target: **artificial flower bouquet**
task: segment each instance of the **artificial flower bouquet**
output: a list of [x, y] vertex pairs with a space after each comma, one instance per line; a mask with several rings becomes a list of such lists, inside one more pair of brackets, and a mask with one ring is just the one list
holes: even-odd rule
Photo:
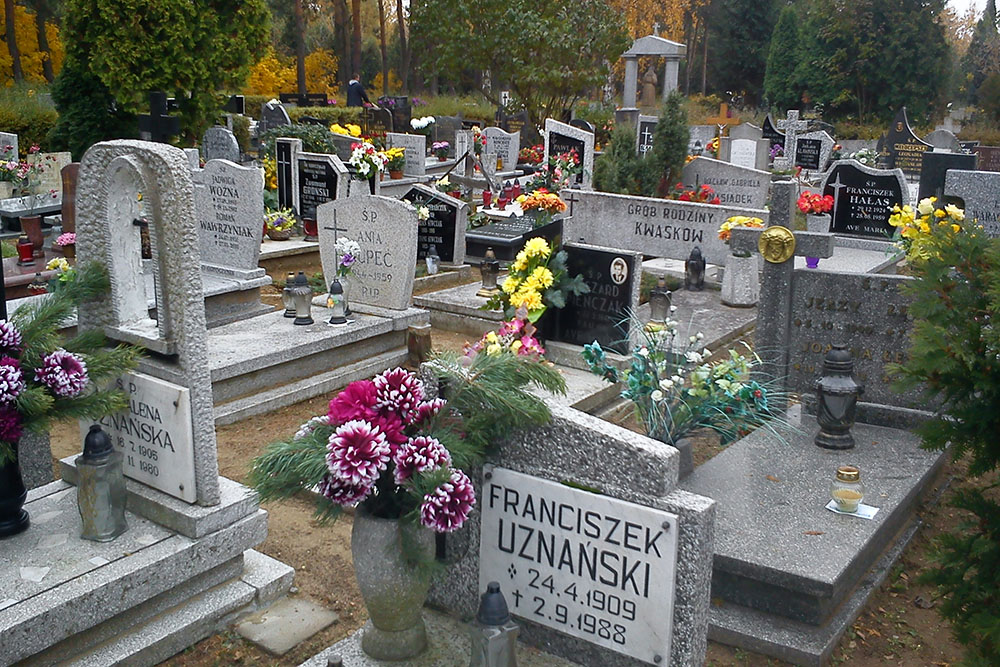
[[555, 215], [566, 211], [566, 204], [557, 194], [549, 192], [543, 188], [517, 197], [516, 201], [524, 213], [530, 213], [536, 216], [534, 227], [539, 227], [551, 222]]
[[374, 144], [368, 141], [361, 141], [363, 142], [353, 143], [351, 155], [348, 161], [350, 165], [354, 167], [360, 177], [364, 180], [370, 180], [376, 178], [385, 166], [385, 154], [377, 149]]
[[[718, 231], [718, 238], [723, 241], [728, 245], [731, 237], [732, 229], [739, 227], [752, 228], [762, 228], [765, 226], [762, 219], [750, 216], [731, 216], [721, 225]], [[740, 253], [739, 256], [748, 256], [748, 253]]]
[[362, 131], [360, 126], [355, 124], [349, 123], [342, 125], [335, 123], [329, 128], [332, 133], [356, 138], [360, 138], [362, 135]]
[[701, 185], [699, 188], [692, 189], [679, 182], [675, 186], [669, 198], [682, 201], [720, 205], [721, 201], [712, 187], [706, 184]]
[[515, 258], [498, 294], [492, 296], [481, 309], [488, 310], [503, 310], [507, 318], [513, 318], [516, 312], [523, 308], [527, 314], [526, 320], [535, 323], [542, 316], [548, 307], [563, 308], [569, 294], [582, 295], [590, 291], [580, 274], [571, 278], [567, 272], [567, 253], [562, 250], [554, 253], [546, 239], [536, 237], [529, 240]]
[[888, 221], [896, 230], [893, 238], [897, 245], [905, 254], [908, 262], [919, 263], [939, 255], [939, 251], [934, 247], [940, 244], [950, 244], [954, 235], [966, 233], [981, 233], [980, 226], [967, 222], [964, 210], [953, 204], [941, 205], [936, 197], [929, 197], [920, 201], [916, 209], [909, 205], [901, 206], [895, 205]]
[[831, 195], [822, 195], [818, 193], [813, 193], [809, 191], [803, 191], [796, 202], [798, 209], [804, 213], [815, 215], [828, 213], [833, 209], [834, 200]]
[[59, 235], [56, 239], [54, 243], [58, 246], [63, 247], [76, 244], [76, 234], [72, 232], [67, 232]]
[[545, 351], [540, 342], [535, 336], [537, 330], [527, 317], [527, 310], [522, 307], [518, 310], [513, 319], [503, 322], [497, 331], [487, 332], [480, 340], [473, 344], [466, 343], [463, 347], [463, 352], [466, 359], [473, 359], [479, 354], [484, 353], [491, 356], [506, 353], [540, 360], [544, 357]]
[[550, 192], [557, 192], [571, 185], [575, 176], [583, 172], [583, 167], [576, 149], [571, 151], [553, 156], [535, 172], [532, 179], [527, 185], [525, 189], [529, 191], [544, 189]]
[[335, 251], [338, 258], [337, 262], [336, 271], [337, 277], [343, 278], [349, 276], [361, 252], [359, 243], [347, 237], [340, 236], [337, 240], [335, 246]]
[[518, 162], [523, 164], [534, 165], [540, 164], [544, 158], [544, 146], [540, 144], [520, 149], [518, 158]]
[[274, 211], [269, 211], [264, 215], [267, 232], [273, 232], [282, 233], [290, 230], [296, 225], [296, 220], [292, 210], [287, 208]]

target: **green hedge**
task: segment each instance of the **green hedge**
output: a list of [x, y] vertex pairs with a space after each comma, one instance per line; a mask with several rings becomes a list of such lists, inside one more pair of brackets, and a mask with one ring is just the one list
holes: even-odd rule
[[0, 131], [14, 133], [19, 136], [19, 152], [23, 157], [32, 144], [40, 145], [43, 151], [48, 149], [45, 140], [48, 133], [55, 125], [58, 119], [58, 114], [49, 100], [46, 86], [13, 86], [8, 88], [0, 88]]
[[285, 107], [288, 113], [290, 118], [293, 122], [298, 122], [301, 117], [306, 116], [310, 116], [323, 121], [328, 125], [338, 123], [342, 125], [346, 123], [360, 124], [362, 117], [362, 107], [340, 107], [331, 105], [326, 107]]

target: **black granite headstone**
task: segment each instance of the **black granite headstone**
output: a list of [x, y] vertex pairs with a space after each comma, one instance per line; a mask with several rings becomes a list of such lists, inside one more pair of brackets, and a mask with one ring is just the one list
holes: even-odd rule
[[770, 113], [765, 118], [762, 127], [762, 137], [768, 140], [769, 144], [769, 148], [774, 146], [776, 143], [784, 147], [785, 143], [785, 134], [776, 129], [771, 119]]
[[897, 172], [875, 173], [853, 164], [836, 164], [827, 177], [823, 194], [833, 196], [832, 227], [830, 231], [834, 233], [875, 238], [885, 240], [892, 236], [894, 229], [888, 222], [892, 206], [903, 203], [904, 191]]
[[930, 151], [925, 151], [923, 156], [918, 197], [918, 201], [931, 196], [942, 198], [947, 170], [951, 169], [960, 170], [977, 170], [977, 154]]
[[397, 132], [410, 132], [411, 128], [410, 123], [412, 116], [412, 109], [410, 101], [407, 96], [394, 96], [392, 97], [384, 98], [387, 108], [391, 113], [393, 126]]
[[293, 208], [292, 178], [294, 165], [292, 163], [292, 148], [291, 143], [280, 141], [275, 141], [276, 159], [276, 168], [278, 203], [280, 209]]
[[887, 134], [884, 146], [887, 168], [900, 168], [908, 177], [919, 178], [921, 174], [922, 157], [925, 151], [932, 151], [932, 146], [918, 138], [913, 132], [908, 122], [904, 106], [897, 114]]
[[1000, 172], [1000, 147], [988, 146], [980, 146], [973, 147], [973, 151], [978, 157], [978, 170], [985, 171]]
[[326, 93], [306, 93], [302, 95], [295, 93], [279, 93], [279, 101], [282, 103], [293, 103], [300, 107], [318, 106], [323, 107], [328, 106], [328, 98]]
[[[362, 118], [362, 132], [367, 136], [382, 134], [394, 131], [393, 127], [393, 117], [391, 112], [387, 109], [371, 107], [364, 110]], [[408, 131], [408, 127], [404, 131]]]
[[646, 120], [640, 120], [637, 130], [637, 151], [639, 155], [643, 155], [649, 151], [653, 145], [653, 137], [658, 121], [654, 120], [650, 121]]
[[334, 200], [337, 196], [338, 174], [329, 160], [316, 160], [300, 158], [298, 162], [299, 197], [300, 209], [299, 213], [301, 218], [311, 220], [316, 220], [316, 209], [318, 205]]
[[466, 257], [480, 258], [484, 256], [487, 249], [492, 247], [498, 260], [512, 262], [520, 250], [530, 238], [541, 237], [557, 245], [561, 239], [563, 222], [561, 219], [533, 229], [531, 221], [523, 218], [512, 218], [467, 230], [466, 235]]
[[622, 354], [628, 354], [629, 346], [627, 321], [638, 304], [633, 303], [634, 282], [640, 278], [633, 255], [567, 244], [563, 247], [567, 254], [567, 275], [581, 275], [590, 289], [589, 294], [569, 296], [565, 307], [556, 311], [551, 333], [547, 332], [549, 339], [577, 345], [589, 344], [596, 340], [604, 348]]
[[798, 138], [795, 159], [795, 166], [801, 167], [808, 170], [816, 170], [820, 169], [820, 161], [822, 149], [822, 141], [819, 139], [814, 139]]
[[418, 259], [424, 259], [431, 246], [436, 246], [440, 257], [440, 261], [451, 264], [454, 260], [454, 252], [456, 227], [459, 211], [453, 204], [442, 196], [434, 195], [413, 187], [402, 199], [411, 202], [415, 207], [426, 206], [429, 212], [428, 220], [419, 222], [418, 235]]
[[575, 118], [568, 123], [573, 127], [583, 130], [592, 134], [597, 133], [594, 125], [588, 121], [579, 118]]
[[[549, 139], [548, 154], [550, 158], [561, 154], [568, 153], [575, 150], [578, 157], [582, 164], [584, 157], [585, 145], [583, 140], [567, 136], [555, 131], [549, 131]], [[573, 177], [572, 184], [579, 185], [583, 185], [583, 173], [582, 170]]]

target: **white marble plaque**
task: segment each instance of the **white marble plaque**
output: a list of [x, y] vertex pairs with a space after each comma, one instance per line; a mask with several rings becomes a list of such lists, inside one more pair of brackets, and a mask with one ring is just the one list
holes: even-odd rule
[[745, 139], [732, 139], [731, 146], [730, 162], [735, 165], [752, 169], [757, 168], [757, 156], [758, 142], [753, 140]]
[[483, 482], [479, 588], [484, 591], [489, 581], [499, 582], [512, 614], [648, 663], [667, 664], [670, 654], [676, 571], [678, 520], [677, 515], [501, 468], [493, 468]]
[[[124, 475], [192, 504], [196, 499], [192, 415], [189, 389], [140, 373], [127, 373], [118, 380], [118, 385], [127, 395], [129, 406], [125, 411], [103, 417], [99, 422], [123, 457]], [[81, 430], [86, 434], [92, 422], [81, 421]]]

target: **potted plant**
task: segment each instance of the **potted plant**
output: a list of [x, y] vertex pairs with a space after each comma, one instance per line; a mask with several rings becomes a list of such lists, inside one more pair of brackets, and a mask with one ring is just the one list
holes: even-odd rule
[[448, 156], [450, 145], [448, 141], [437, 141], [432, 143], [432, 151], [439, 161], [446, 161]]
[[400, 147], [392, 147], [384, 151], [386, 167], [389, 173], [390, 179], [399, 179], [403, 177], [403, 171], [405, 163], [405, 150]]
[[21, 172], [21, 163], [16, 155], [13, 144], [6, 144], [0, 153], [0, 199], [6, 199], [14, 197], [18, 194], [18, 188], [19, 184], [22, 179]]
[[55, 245], [61, 249], [65, 257], [70, 258], [74, 258], [75, 254], [76, 234], [72, 232], [68, 232], [60, 235], [55, 241]]
[[361, 180], [373, 180], [377, 178], [384, 168], [385, 164], [385, 154], [377, 149], [371, 142], [365, 141], [352, 144], [352, 152], [348, 162], [354, 169]]
[[104, 266], [91, 263], [67, 273], [68, 278], [58, 291], [17, 309], [9, 320], [0, 320], [0, 463], [0, 538], [22, 532], [28, 525], [28, 515], [23, 509], [26, 494], [18, 463], [18, 445], [23, 432], [43, 432], [52, 421], [68, 417], [97, 419], [126, 408], [128, 404], [125, 394], [108, 382], [134, 366], [141, 350], [131, 346], [105, 347], [104, 337], [89, 331], [65, 342], [58, 333], [62, 325], [75, 315], [76, 307], [83, 302], [99, 298], [110, 290], [110, 282]]
[[[531, 385], [562, 393], [566, 385], [557, 371], [537, 358], [506, 352], [463, 360], [457, 354], [436, 354], [424, 368], [435, 381], [427, 385], [412, 372], [396, 368], [350, 384], [330, 401], [327, 413], [305, 422], [291, 439], [271, 444], [253, 463], [249, 479], [264, 501], [288, 498], [313, 487], [319, 492], [317, 512], [321, 519], [335, 518], [345, 507], [355, 507], [351, 543], [355, 572], [370, 620], [360, 642], [365, 653], [377, 659], [405, 660], [421, 653], [427, 644], [421, 609], [429, 588], [436, 533], [459, 531], [477, 501], [473, 484], [465, 470], [482, 462], [484, 453], [516, 429], [547, 422], [550, 414], [544, 403], [526, 390]], [[447, 401], [437, 392], [441, 382], [447, 387]]]
[[[724, 304], [732, 306], [747, 307], [755, 305], [759, 297], [759, 260], [746, 252], [730, 252], [726, 259], [721, 295], [721, 299]], [[737, 227], [764, 228], [763, 219], [747, 216], [732, 216], [721, 225], [717, 235], [719, 239], [729, 243], [732, 229]]]
[[[831, 195], [823, 195], [807, 191], [803, 191], [796, 202], [799, 210], [806, 214], [807, 224], [807, 230], [811, 232], [829, 232], [832, 228], [829, 214], [835, 201]], [[818, 268], [819, 258], [806, 257], [807, 268]]]
[[292, 231], [296, 222], [294, 214], [290, 209], [280, 209], [282, 210], [270, 211], [265, 214], [265, 223], [267, 236], [272, 240], [279, 241], [285, 241], [290, 239]]
[[[43, 194], [39, 192], [42, 176], [48, 169], [48, 163], [54, 159], [47, 155], [44, 162], [32, 161], [22, 161], [18, 169], [20, 191], [25, 198], [28, 208], [28, 214], [20, 217], [22, 231], [27, 234], [33, 245], [33, 257], [44, 257], [44, 238], [41, 227], [41, 216], [35, 215], [35, 211]], [[40, 148], [37, 144], [30, 146], [29, 155], [34, 155], [40, 152]], [[44, 196], [54, 199], [59, 195], [55, 189], [50, 189]]]

